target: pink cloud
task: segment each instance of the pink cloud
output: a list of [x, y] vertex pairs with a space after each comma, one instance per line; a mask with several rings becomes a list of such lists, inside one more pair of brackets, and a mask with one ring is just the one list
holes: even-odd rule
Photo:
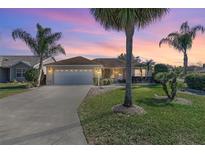
[[110, 34], [106, 31], [102, 29], [104, 28], [101, 29], [95, 30], [94, 31], [92, 26], [91, 28], [89, 27], [83, 27], [85, 28], [81, 27], [83, 28], [78, 27], [78, 28], [71, 29], [66, 32], [70, 32], [83, 33], [89, 34], [96, 35], [107, 35]]
[[[28, 13], [49, 19], [57, 21], [66, 22], [74, 24], [78, 24], [89, 25], [95, 24], [95, 23], [94, 19], [82, 13], [79, 13], [78, 9], [73, 12], [71, 11], [67, 12], [57, 11], [54, 9], [51, 10], [47, 9], [18, 9], [15, 11], [26, 13]], [[80, 15], [80, 19], [79, 17]]]

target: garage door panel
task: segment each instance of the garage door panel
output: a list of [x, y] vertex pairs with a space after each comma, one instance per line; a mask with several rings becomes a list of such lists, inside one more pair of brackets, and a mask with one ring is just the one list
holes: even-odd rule
[[54, 76], [54, 84], [59, 85], [89, 85], [93, 83], [93, 73], [90, 71], [80, 71], [76, 72], [70, 71], [55, 71]]

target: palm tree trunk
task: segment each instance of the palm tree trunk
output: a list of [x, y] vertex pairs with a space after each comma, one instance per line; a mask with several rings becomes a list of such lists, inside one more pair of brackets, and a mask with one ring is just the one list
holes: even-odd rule
[[148, 81], [148, 74], [150, 69], [148, 65], [146, 71], [146, 81]]
[[126, 35], [126, 89], [124, 103], [123, 105], [127, 107], [131, 107], [132, 105], [132, 89], [131, 91], [132, 85], [132, 52], [133, 40], [134, 30], [134, 26], [132, 25], [127, 27], [126, 27], [125, 31]]
[[184, 56], [184, 75], [188, 74], [187, 73], [188, 61], [188, 57], [185, 49]]
[[43, 67], [43, 57], [41, 55], [40, 59], [39, 68], [38, 72], [39, 70], [39, 74], [37, 82], [37, 87], [39, 87], [41, 83], [42, 73], [43, 69], [42, 71]]

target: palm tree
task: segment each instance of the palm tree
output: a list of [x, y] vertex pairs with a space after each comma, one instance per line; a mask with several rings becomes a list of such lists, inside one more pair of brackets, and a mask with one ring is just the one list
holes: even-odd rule
[[91, 14], [93, 15], [97, 22], [98, 21], [106, 30], [111, 29], [113, 29], [119, 31], [124, 31], [126, 36], [126, 88], [126, 92], [123, 106], [130, 107], [132, 106], [132, 102], [131, 83], [132, 85], [131, 68], [132, 55], [133, 41], [133, 37], [135, 29], [135, 28], [139, 30], [139, 29], [143, 28], [148, 25], [152, 22], [161, 17], [168, 12], [168, 9], [160, 8], [156, 8], [144, 9], [140, 8], [136, 9], [130, 8], [119, 9], [103, 8], [93, 8], [95, 9], [90, 9]]
[[138, 57], [135, 57], [134, 62], [134, 66], [139, 68], [140, 74], [140, 79], [142, 83], [143, 77], [143, 69], [145, 65], [145, 64], [143, 60], [140, 56], [136, 56]]
[[39, 72], [38, 77], [37, 86], [40, 86], [41, 78], [42, 78], [43, 66], [43, 61], [44, 59], [55, 55], [59, 53], [65, 54], [65, 50], [64, 49], [61, 45], [56, 43], [61, 37], [63, 35], [59, 32], [53, 33], [51, 32], [51, 28], [45, 28], [43, 27], [39, 24], [36, 25], [37, 29], [36, 38], [32, 37], [32, 35], [25, 31], [19, 28], [14, 30], [12, 33], [12, 36], [15, 41], [17, 38], [20, 39], [26, 43], [26, 44], [31, 50], [34, 55], [39, 56], [40, 61], [39, 62], [39, 66], [38, 68]]
[[146, 80], [148, 79], [148, 74], [152, 68], [155, 63], [151, 58], [150, 60], [146, 60], [145, 63], [147, 73]]
[[162, 39], [159, 43], [160, 48], [162, 44], [167, 44], [178, 50], [178, 51], [183, 53], [184, 57], [184, 72], [183, 70], [184, 75], [187, 74], [188, 60], [187, 50], [190, 49], [191, 49], [193, 40], [196, 36], [196, 34], [199, 30], [200, 31], [203, 33], [205, 30], [205, 29], [202, 25], [198, 25], [193, 27], [190, 27], [188, 24], [188, 22], [183, 22], [181, 26], [179, 31], [177, 32], [170, 33], [167, 37]]

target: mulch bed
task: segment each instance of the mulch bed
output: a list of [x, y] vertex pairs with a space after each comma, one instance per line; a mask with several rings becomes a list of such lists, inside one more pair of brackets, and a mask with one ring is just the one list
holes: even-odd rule
[[130, 107], [126, 107], [121, 104], [118, 104], [114, 106], [113, 105], [112, 110], [115, 114], [116, 113], [128, 114], [133, 115], [142, 115], [146, 113], [144, 109], [142, 107], [135, 105], [134, 105]]
[[184, 99], [186, 98], [177, 97], [171, 102], [169, 102], [169, 100], [167, 96], [160, 96], [156, 94], [155, 93], [155, 98], [160, 100], [164, 100], [164, 103], [172, 103], [177, 104], [188, 105], [192, 105], [192, 101], [190, 100]]

